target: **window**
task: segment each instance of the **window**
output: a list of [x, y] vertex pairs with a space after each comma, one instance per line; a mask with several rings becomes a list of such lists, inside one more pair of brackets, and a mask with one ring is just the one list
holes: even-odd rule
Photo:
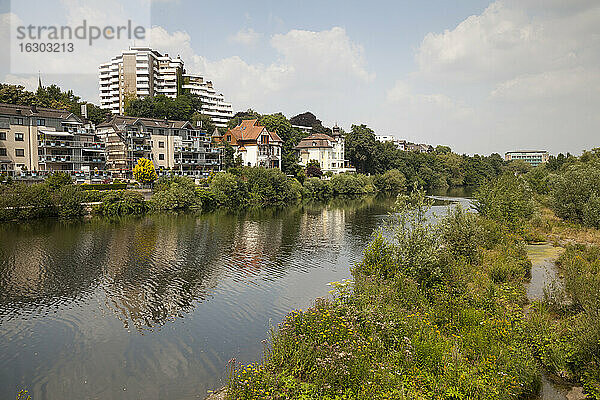
[[231, 135], [227, 135], [227, 140], [226, 138], [227, 142], [231, 142]]
[[0, 156], [7, 156], [7, 149], [5, 148], [0, 148]]
[[164, 148], [165, 146], [165, 145], [164, 141], [159, 141], [159, 148]]
[[159, 154], [159, 160], [164, 160], [164, 154]]
[[19, 117], [15, 117], [14, 120], [14, 124], [17, 125], [24, 125], [23, 118]]
[[0, 132], [0, 140], [6, 140], [6, 132]]
[[15, 133], [15, 141], [24, 141], [24, 134], [22, 133]]
[[45, 119], [37, 119], [37, 125], [40, 126], [45, 126]]
[[15, 156], [20, 157], [24, 157], [24, 149], [15, 149]]
[[159, 129], [158, 132], [160, 135], [164, 135], [164, 129]]

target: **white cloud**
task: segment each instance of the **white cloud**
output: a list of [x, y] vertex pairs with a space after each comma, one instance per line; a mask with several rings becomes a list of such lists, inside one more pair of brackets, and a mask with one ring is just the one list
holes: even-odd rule
[[15, 85], [22, 85], [26, 90], [33, 91], [37, 90], [38, 84], [38, 77], [32, 75], [26, 76], [28, 75], [19, 75], [7, 74], [4, 78], [2, 82]]
[[261, 38], [262, 34], [255, 31], [251, 28], [246, 28], [248, 29], [243, 29], [239, 30], [236, 34], [229, 37], [229, 41], [234, 43], [238, 43], [247, 46], [253, 46], [257, 44]]
[[[464, 105], [478, 122], [462, 126], [452, 125], [457, 113], [437, 113], [417, 95], [408, 94], [413, 104], [418, 100], [422, 102], [419, 110], [431, 109], [432, 118], [447, 120], [447, 135], [454, 138], [458, 148], [471, 152], [499, 152], [519, 147], [542, 147], [554, 152], [563, 151], [577, 152], [598, 144], [597, 132], [600, 127], [600, 118], [596, 116], [600, 94], [600, 5], [597, 1], [579, 0], [568, 2], [557, 0], [505, 0], [494, 2], [479, 15], [469, 16], [453, 29], [426, 35], [416, 53], [417, 71], [409, 75], [411, 84], [416, 88], [432, 88], [444, 96], [437, 99], [439, 104], [453, 104]], [[435, 138], [438, 133], [428, 130], [427, 124], [409, 120], [408, 125], [419, 126], [424, 134]], [[401, 87], [388, 93], [388, 101], [404, 94], [406, 89]]]
[[335, 27], [330, 30], [317, 32], [293, 30], [285, 34], [274, 35], [270, 42], [279, 55], [278, 60], [269, 64], [250, 64], [239, 57], [235, 56], [213, 61], [197, 54], [192, 47], [190, 35], [183, 31], [169, 32], [161, 27], [153, 27], [151, 31], [151, 46], [174, 55], [181, 55], [189, 72], [205, 74], [206, 78], [214, 80], [217, 90], [222, 91], [238, 110], [251, 107], [261, 109], [274, 109], [281, 103], [279, 95], [287, 97], [292, 93], [297, 101], [305, 96], [311, 96], [313, 101], [335, 90], [352, 88], [372, 81], [376, 77], [366, 69], [366, 61], [363, 48], [350, 40], [344, 29]]

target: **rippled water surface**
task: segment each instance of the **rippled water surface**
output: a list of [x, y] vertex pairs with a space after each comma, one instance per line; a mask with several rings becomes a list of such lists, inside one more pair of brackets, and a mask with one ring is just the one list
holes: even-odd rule
[[117, 221], [94, 221], [66, 224], [55, 221], [0, 225], [0, 398], [12, 399], [19, 389], [28, 389], [35, 399], [203, 399], [207, 391], [222, 385], [227, 361], [233, 357], [242, 362], [258, 361], [270, 325], [276, 325], [291, 309], [308, 307], [316, 297], [327, 295], [327, 282], [350, 277], [350, 266], [358, 261], [373, 232], [387, 217], [394, 201], [368, 199], [238, 215], [219, 213], [203, 216], [155, 216]]

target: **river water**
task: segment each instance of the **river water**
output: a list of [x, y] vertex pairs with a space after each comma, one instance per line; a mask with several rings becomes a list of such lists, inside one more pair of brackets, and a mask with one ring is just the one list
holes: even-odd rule
[[[220, 212], [201, 216], [159, 215], [115, 221], [99, 220], [70, 223], [51, 221], [0, 225], [0, 398], [12, 399], [18, 390], [27, 389], [34, 399], [203, 399], [208, 391], [224, 385], [228, 360], [234, 357], [244, 363], [259, 361], [270, 326], [276, 326], [290, 310], [309, 307], [316, 297], [328, 296], [328, 282], [351, 277], [350, 267], [359, 260], [374, 231], [384, 223], [393, 207], [394, 199], [368, 199], [344, 201], [235, 215]], [[433, 211], [443, 215], [448, 207], [437, 205]]]

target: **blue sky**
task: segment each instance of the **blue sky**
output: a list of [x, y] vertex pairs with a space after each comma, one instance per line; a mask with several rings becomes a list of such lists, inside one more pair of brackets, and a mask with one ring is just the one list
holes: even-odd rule
[[[415, 141], [449, 145], [458, 152], [489, 154], [522, 148], [541, 148], [555, 153], [566, 151], [576, 153], [599, 145], [600, 117], [596, 113], [600, 100], [600, 2], [589, 0], [412, 1], [234, 1], [151, 0], [151, 46], [171, 55], [181, 54], [188, 71], [205, 75], [238, 111], [251, 107], [262, 113], [283, 111], [288, 117], [309, 110], [329, 125], [337, 122], [347, 130], [354, 123], [366, 123], [380, 134], [389, 134]], [[110, 58], [110, 51], [97, 48], [81, 61], [82, 74], [42, 74], [44, 81], [71, 88], [90, 101], [98, 102], [96, 66]], [[118, 10], [122, 3], [117, 0], [50, 0], [56, 7], [46, 15], [49, 21], [63, 17], [68, 9], [72, 23], [95, 7], [106, 22], [111, 20], [110, 10]], [[37, 76], [12, 72], [6, 56], [0, 60], [0, 80], [35, 87]], [[28, 18], [12, 10], [7, 0], [0, 0], [0, 39], [7, 37], [8, 21]], [[6, 40], [1, 40], [0, 51], [7, 53]]]

